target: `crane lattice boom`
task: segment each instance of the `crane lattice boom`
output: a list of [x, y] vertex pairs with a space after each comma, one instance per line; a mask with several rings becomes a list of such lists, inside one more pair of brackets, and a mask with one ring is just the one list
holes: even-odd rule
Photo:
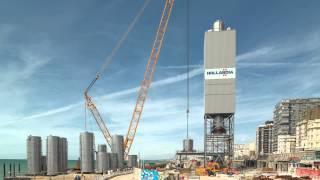
[[[100, 73], [101, 75], [106, 69], [113, 59], [113, 58], [124, 42], [129, 34], [132, 30], [139, 19], [142, 15], [144, 11], [148, 4], [149, 4], [150, 0], [145, 0], [145, 2], [140, 10], [131, 23], [128, 28], [117, 43], [115, 47], [112, 49], [111, 53], [106, 59], [100, 70], [96, 75], [96, 76], [91, 82], [84, 92], [85, 104], [85, 110], [88, 108], [92, 114], [97, 123], [105, 138], [109, 146], [111, 147], [111, 141], [112, 139], [110, 133], [101, 116], [97, 108], [88, 93], [95, 83], [100, 77]], [[86, 127], [86, 111], [85, 113], [85, 129]]]
[[148, 91], [152, 81], [153, 75], [153, 74], [155, 70], [159, 55], [162, 45], [163, 40], [167, 27], [169, 19], [172, 9], [174, 2], [174, 0], [166, 0], [165, 6], [162, 15], [161, 19], [153, 46], [146, 68], [143, 81], [142, 82], [139, 90], [137, 99], [130, 124], [124, 144], [125, 148], [125, 157], [127, 157], [129, 153], [132, 144], [134, 140], [137, 128], [140, 120], [144, 105], [145, 99], [146, 101]]
[[100, 114], [95, 105], [92, 101], [90, 96], [86, 93], [85, 92], [86, 107], [89, 109], [97, 123], [105, 138], [110, 148], [111, 146], [111, 144], [112, 138], [109, 131], [104, 122]]

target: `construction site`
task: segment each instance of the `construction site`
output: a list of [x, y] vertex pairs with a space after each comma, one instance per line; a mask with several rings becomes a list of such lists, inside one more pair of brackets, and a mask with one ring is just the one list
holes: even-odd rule
[[[190, 67], [190, 55], [186, 56], [187, 77], [186, 84], [186, 135], [181, 141], [181, 149], [176, 150], [174, 158], [157, 162], [147, 161], [141, 158], [139, 154], [133, 154], [131, 148], [135, 143], [136, 134], [139, 134], [139, 124], [144, 122], [142, 115], [157, 65], [157, 61], [161, 61], [161, 48], [166, 46], [165, 38], [172, 11], [175, 11], [174, 0], [163, 0], [162, 12], [143, 76], [136, 95], [136, 102], [127, 129], [121, 134], [114, 133], [100, 111], [90, 91], [97, 86], [96, 82], [104, 78], [105, 72], [139, 20], [151, 0], [146, 0], [141, 8], [114, 47], [97, 72], [83, 89], [84, 109], [85, 115], [81, 121], [84, 126], [84, 131], [79, 133], [79, 157], [74, 168], [68, 167], [68, 143], [74, 140], [48, 134], [45, 141], [42, 136], [32, 135], [26, 136], [27, 158], [27, 173], [16, 173], [13, 167], [3, 166], [4, 179], [9, 180], [17, 179], [26, 180], [32, 179], [43, 180], [73, 179], [77, 180], [84, 179], [145, 180], [179, 180], [196, 179], [200, 180], [213, 179], [315, 179], [320, 178], [320, 138], [320, 98], [285, 99], [274, 106], [273, 118], [260, 125], [256, 129], [256, 141], [248, 144], [239, 144], [235, 142], [236, 101], [237, 67], [236, 63], [237, 49], [237, 30], [222, 19], [213, 17], [212, 22], [208, 22], [208, 29], [203, 34], [203, 102], [203, 119], [197, 119], [203, 125], [203, 142], [196, 142], [204, 148], [198, 149], [194, 148], [195, 143], [189, 132], [193, 127], [189, 125], [190, 115], [190, 84], [189, 79]], [[97, 134], [88, 130], [87, 126], [89, 117], [93, 118], [106, 142], [97, 144], [95, 137]], [[189, 48], [189, 30], [187, 27], [187, 53], [192, 52]], [[189, 24], [189, 3], [186, 7], [187, 12], [186, 19]], [[41, 147], [44, 141], [47, 147]]]

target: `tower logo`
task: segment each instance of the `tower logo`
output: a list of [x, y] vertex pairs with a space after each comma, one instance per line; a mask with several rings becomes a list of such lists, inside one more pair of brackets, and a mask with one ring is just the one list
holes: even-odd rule
[[205, 77], [206, 81], [208, 79], [234, 79], [236, 76], [236, 72], [235, 68], [218, 68], [214, 69], [206, 69], [205, 72]]

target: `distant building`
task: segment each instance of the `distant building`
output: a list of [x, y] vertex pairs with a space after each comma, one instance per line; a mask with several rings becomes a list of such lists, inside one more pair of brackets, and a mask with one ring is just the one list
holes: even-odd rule
[[266, 121], [265, 124], [258, 126], [256, 133], [256, 154], [258, 158], [264, 157], [271, 153], [272, 153], [272, 143], [273, 125], [273, 121]]
[[303, 113], [308, 109], [315, 107], [319, 105], [320, 105], [320, 98], [308, 98], [306, 99], [286, 99], [281, 101], [275, 106], [274, 113], [273, 122], [274, 120], [273, 133], [273, 142], [272, 149], [273, 147], [273, 152], [277, 153], [278, 151], [278, 136], [281, 135], [290, 135], [294, 136], [296, 133], [296, 125], [302, 118]]
[[276, 153], [280, 154], [287, 153], [291, 153], [295, 152], [296, 140], [296, 139], [295, 135], [278, 135], [278, 146], [277, 151]]
[[296, 148], [298, 151], [311, 150], [320, 150], [320, 106], [315, 107], [317, 108], [310, 109], [305, 112], [303, 116], [302, 120], [297, 123], [296, 132]]
[[234, 160], [239, 160], [254, 159], [255, 157], [255, 153], [256, 143], [254, 142], [246, 144], [234, 144]]

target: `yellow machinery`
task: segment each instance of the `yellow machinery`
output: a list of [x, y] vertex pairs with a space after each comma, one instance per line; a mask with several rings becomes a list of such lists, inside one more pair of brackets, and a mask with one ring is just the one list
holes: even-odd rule
[[196, 175], [201, 176], [215, 176], [218, 171], [219, 173], [220, 169], [221, 171], [219, 163], [211, 161], [212, 162], [208, 162], [207, 167], [200, 167], [196, 168]]

